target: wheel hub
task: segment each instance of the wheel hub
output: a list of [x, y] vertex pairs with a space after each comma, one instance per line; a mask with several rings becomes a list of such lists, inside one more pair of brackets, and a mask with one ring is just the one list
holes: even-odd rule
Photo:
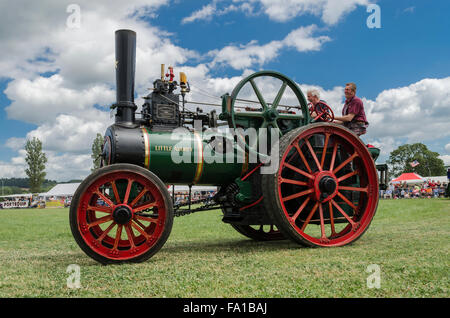
[[324, 176], [324, 177], [320, 179], [319, 184], [319, 188], [323, 194], [327, 194], [328, 195], [332, 194], [336, 190], [336, 186], [337, 186], [336, 182], [332, 177], [328, 176]]
[[276, 109], [268, 109], [268, 110], [263, 113], [265, 114], [263, 114], [266, 119], [266, 120], [270, 122], [275, 120], [278, 116], [278, 113]]
[[335, 177], [331, 172], [327, 171], [323, 171], [315, 175], [314, 185], [315, 199], [320, 202], [325, 202], [332, 199], [336, 195], [337, 191], [338, 183]]
[[132, 212], [129, 207], [122, 205], [115, 208], [115, 210], [113, 212], [113, 218], [116, 223], [123, 225], [127, 223], [131, 220], [132, 216]]

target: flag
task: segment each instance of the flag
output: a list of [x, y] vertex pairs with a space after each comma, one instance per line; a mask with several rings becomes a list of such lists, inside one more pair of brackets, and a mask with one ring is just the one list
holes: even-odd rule
[[410, 162], [411, 167], [413, 167], [413, 168], [417, 166], [418, 164], [419, 166], [419, 162], [416, 160], [412, 161], [414, 162]]

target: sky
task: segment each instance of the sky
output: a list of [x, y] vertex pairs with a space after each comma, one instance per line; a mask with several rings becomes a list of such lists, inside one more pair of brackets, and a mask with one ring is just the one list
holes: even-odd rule
[[368, 133], [362, 137], [363, 141], [382, 148], [378, 162], [386, 161], [390, 152], [402, 144], [420, 142], [439, 154], [446, 164], [450, 164], [450, 44], [448, 36], [450, 21], [444, 16], [450, 9], [450, 2], [442, 0], [246, 0], [170, 0], [102, 1], [74, 0], [0, 1], [0, 178], [25, 177], [25, 141], [33, 137], [41, 139], [48, 161], [46, 168], [47, 178], [59, 181], [86, 178], [92, 166], [91, 145], [97, 133], [103, 134], [112, 123], [109, 106], [115, 102], [114, 33], [117, 29], [131, 29], [137, 32], [136, 104], [140, 107], [154, 80], [160, 76], [160, 65], [173, 66], [177, 75], [180, 70], [186, 73], [192, 89], [189, 99], [205, 103], [220, 102], [217, 97], [231, 92], [239, 80], [256, 71], [269, 70], [280, 72], [295, 81], [306, 95], [306, 89], [317, 88], [337, 115], [342, 111], [345, 82], [357, 83], [357, 94], [363, 101], [369, 124]]

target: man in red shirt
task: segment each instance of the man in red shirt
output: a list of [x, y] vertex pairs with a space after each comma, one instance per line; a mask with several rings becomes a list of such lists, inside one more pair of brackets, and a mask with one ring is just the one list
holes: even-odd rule
[[334, 122], [342, 124], [351, 130], [359, 136], [366, 133], [366, 129], [369, 123], [367, 121], [362, 100], [356, 96], [356, 83], [347, 83], [344, 92], [346, 99], [342, 112], [342, 116], [335, 116]]

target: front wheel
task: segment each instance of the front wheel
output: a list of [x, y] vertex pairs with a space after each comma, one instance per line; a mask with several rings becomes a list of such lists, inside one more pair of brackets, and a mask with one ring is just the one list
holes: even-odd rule
[[163, 182], [151, 172], [141, 167], [130, 164], [115, 164], [98, 169], [84, 180], [75, 192], [70, 209], [70, 224], [72, 233], [79, 246], [88, 256], [103, 264], [129, 262], [142, 262], [154, 255], [165, 243], [171, 231], [173, 222], [173, 210], [171, 198]]

